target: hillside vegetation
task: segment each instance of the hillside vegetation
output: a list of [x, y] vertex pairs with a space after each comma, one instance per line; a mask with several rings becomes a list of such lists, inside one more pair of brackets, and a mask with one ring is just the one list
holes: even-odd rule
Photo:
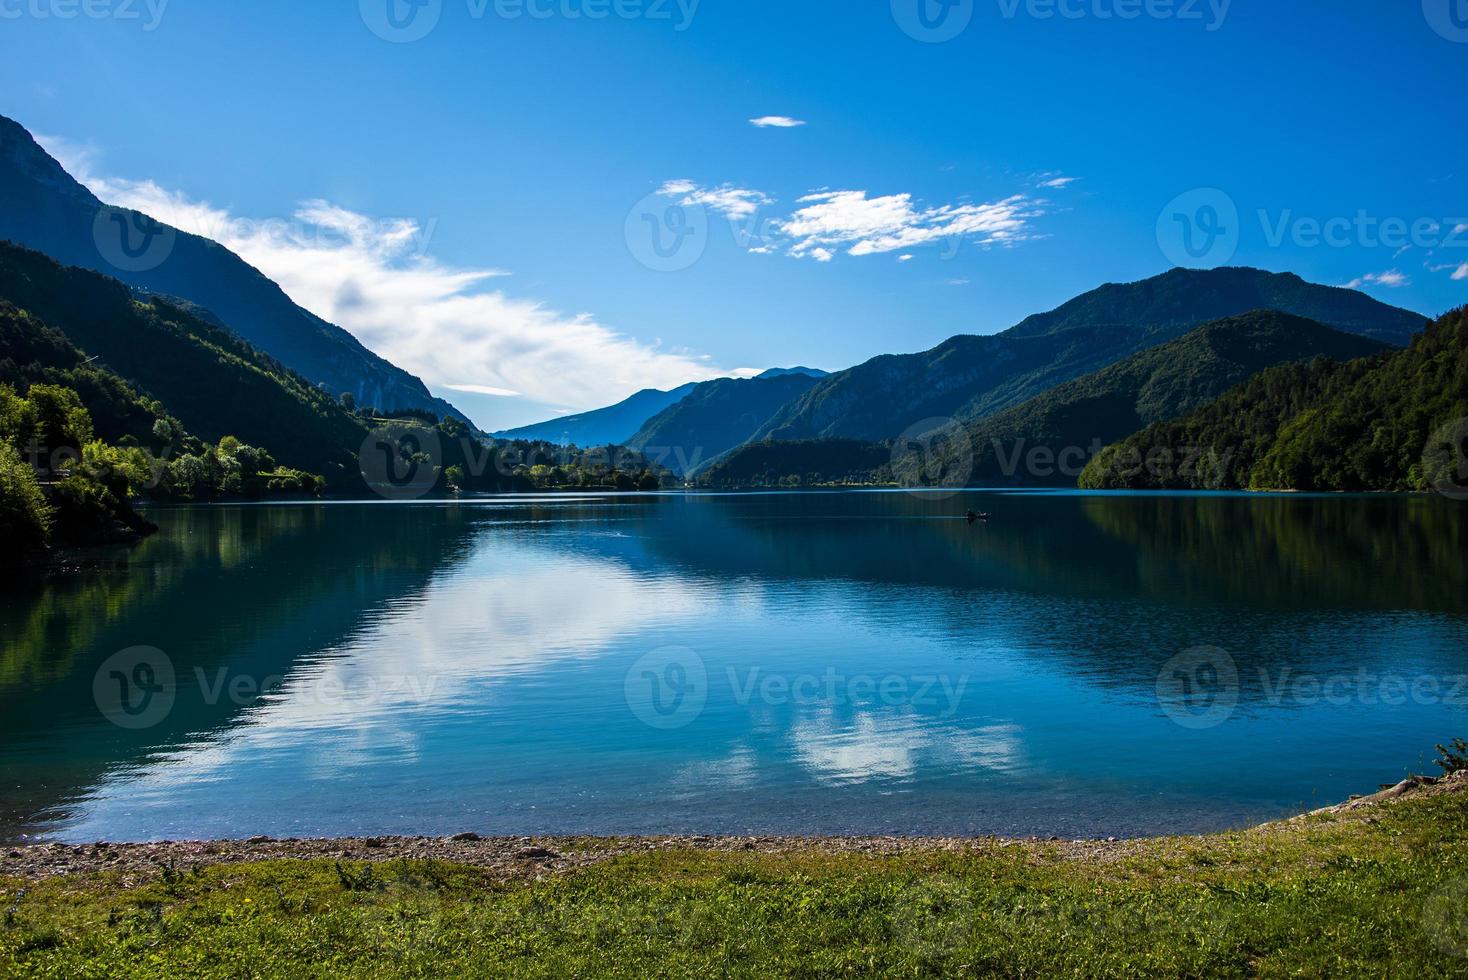
[[816, 487], [820, 486], [889, 484], [891, 480], [892, 449], [888, 446], [852, 440], [831, 439], [809, 441], [748, 443], [726, 454], [698, 474], [696, 482], [700, 486], [719, 489]]
[[1079, 485], [1089, 489], [1282, 489], [1308, 491], [1418, 491], [1460, 487], [1468, 482], [1464, 440], [1468, 438], [1468, 312], [1460, 308], [1432, 324], [1407, 350], [1346, 362], [1321, 359], [1306, 365], [1287, 365], [1264, 371], [1215, 401], [1176, 420], [1155, 424], [1105, 449], [1083, 472]]
[[39, 253], [0, 242], [0, 297], [56, 330], [115, 375], [129, 382], [150, 404], [160, 404], [192, 434], [214, 444], [228, 435], [267, 449], [283, 464], [323, 475], [332, 487], [351, 486], [357, 472], [356, 454], [367, 428], [332, 396], [287, 369], [228, 330], [161, 299], [138, 300], [121, 283], [82, 269], [64, 267]]
[[262, 496], [268, 493], [316, 494], [322, 483], [320, 477], [279, 467], [266, 451], [243, 444], [231, 435], [209, 445], [189, 434], [161, 403], [141, 396], [130, 384], [75, 347], [63, 334], [8, 302], [0, 300], [0, 529], [8, 546], [0, 561], [4, 574], [35, 572], [49, 546], [81, 546], [134, 540], [153, 529], [133, 508], [130, 500], [139, 495], [161, 500], [208, 499], [223, 495]]
[[[1101, 370], [1066, 383], [1013, 408], [967, 424], [967, 444], [952, 439], [936, 445], [950, 456], [957, 450], [973, 454], [969, 482], [974, 485], [1037, 485], [1072, 486], [1090, 458], [1106, 445], [1149, 424], [1171, 419], [1204, 405], [1266, 367], [1317, 357], [1356, 358], [1384, 350], [1380, 343], [1338, 331], [1307, 319], [1275, 311], [1255, 311], [1207, 324], [1175, 340], [1148, 349]], [[931, 469], [936, 461], [909, 453], [897, 459], [895, 477], [904, 484], [922, 483], [924, 465]]]

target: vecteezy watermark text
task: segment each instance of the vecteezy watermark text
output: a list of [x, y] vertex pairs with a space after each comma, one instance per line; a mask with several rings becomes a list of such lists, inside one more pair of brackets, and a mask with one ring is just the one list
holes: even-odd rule
[[848, 675], [828, 666], [821, 674], [804, 673], [800, 674], [769, 673], [757, 666], [741, 671], [726, 667], [726, 677], [736, 705], [747, 706], [756, 702], [768, 706], [842, 705], [896, 707], [905, 706], [938, 710], [938, 717], [948, 719], [956, 714], [969, 683], [969, 675], [952, 676], [936, 674], [904, 675], [891, 673], [880, 675], [863, 673]]
[[[1223, 27], [1234, 0], [994, 0], [1000, 17], [1012, 21], [1024, 18], [1042, 21], [1068, 21], [1091, 20], [1104, 22], [1150, 20], [1201, 24], [1210, 34]], [[890, 0], [893, 19], [902, 30], [913, 39], [927, 43], [941, 43], [954, 40], [970, 28], [981, 0]]]
[[[491, 18], [499, 20], [592, 20], [621, 19], [671, 23], [674, 31], [681, 33], [692, 26], [702, 0], [462, 0], [468, 19], [478, 22]], [[412, 43], [423, 39], [433, 32], [442, 19], [445, 9], [445, 0], [358, 0], [362, 21], [374, 35], [393, 43]]]
[[1023, 16], [1041, 20], [1057, 19], [1072, 20], [1092, 19], [1102, 21], [1167, 20], [1202, 23], [1208, 32], [1218, 31], [1225, 23], [1233, 0], [996, 0], [1003, 17], [1011, 20]]
[[624, 680], [624, 697], [633, 715], [651, 727], [662, 730], [678, 730], [695, 722], [706, 708], [715, 680], [721, 680], [728, 690], [728, 703], [740, 707], [807, 707], [910, 708], [933, 712], [944, 720], [956, 715], [970, 683], [969, 675], [845, 673], [830, 665], [820, 673], [771, 671], [762, 666], [726, 667], [721, 675], [711, 675], [702, 657], [687, 647], [664, 647], [640, 657], [627, 671]]
[[[1427, 251], [1468, 250], [1468, 216], [1432, 215], [1408, 216], [1375, 214], [1364, 208], [1353, 213], [1323, 216], [1299, 214], [1291, 208], [1276, 212], [1257, 208], [1254, 215], [1264, 244], [1270, 248], [1386, 249], [1398, 253], [1412, 248]], [[1156, 227], [1157, 241], [1165, 257], [1177, 267], [1212, 268], [1228, 264], [1241, 246], [1244, 233], [1252, 223], [1242, 219], [1238, 201], [1220, 188], [1198, 188], [1176, 196], [1160, 212]]]
[[80, 19], [140, 22], [144, 32], [152, 32], [160, 26], [171, 0], [0, 0], [0, 20], [73, 20]]
[[1217, 727], [1233, 716], [1248, 686], [1250, 703], [1277, 708], [1376, 706], [1397, 707], [1406, 705], [1468, 707], [1468, 674], [1412, 674], [1378, 671], [1367, 668], [1323, 674], [1297, 670], [1291, 666], [1270, 667], [1260, 666], [1241, 672], [1233, 655], [1218, 647], [1194, 647], [1170, 659], [1159, 672], [1155, 689], [1165, 714], [1182, 727], [1198, 730]]

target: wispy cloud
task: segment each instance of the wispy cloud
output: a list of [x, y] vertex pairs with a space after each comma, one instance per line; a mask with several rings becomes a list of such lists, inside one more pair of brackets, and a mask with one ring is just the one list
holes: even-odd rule
[[772, 115], [751, 119], [749, 123], [759, 128], [794, 128], [807, 125], [805, 121], [786, 116]]
[[688, 207], [703, 206], [730, 219], [738, 220], [752, 216], [762, 207], [772, 204], [773, 200], [761, 192], [728, 184], [710, 188], [702, 187], [692, 181], [679, 179], [666, 182], [657, 192], [661, 195], [676, 200], [680, 205]]
[[321, 200], [305, 201], [287, 218], [264, 221], [247, 218], [148, 181], [123, 180], [94, 173], [94, 155], [53, 139], [47, 148], [103, 201], [135, 209], [228, 247], [277, 283], [300, 305], [353, 333], [370, 349], [424, 379], [433, 388], [588, 409], [611, 403], [642, 387], [673, 388], [686, 382], [730, 375], [707, 357], [641, 341], [602, 323], [589, 313], [565, 314], [535, 299], [513, 296], [488, 284], [508, 273], [489, 267], [461, 268], [445, 264], [427, 254], [436, 221], [373, 218]]
[[1344, 288], [1353, 289], [1360, 289], [1368, 285], [1374, 285], [1389, 288], [1400, 288], [1411, 284], [1411, 278], [1398, 270], [1393, 269], [1378, 273], [1369, 273], [1346, 284]]
[[1052, 189], [1062, 189], [1079, 180], [1081, 178], [1051, 173], [1041, 175], [1038, 182], [1039, 187]]
[[912, 194], [904, 193], [871, 198], [865, 191], [842, 191], [817, 192], [799, 200], [804, 205], [779, 226], [793, 242], [788, 250], [790, 255], [827, 261], [834, 250], [843, 249], [852, 256], [879, 254], [931, 244], [944, 239], [967, 238], [983, 245], [1007, 245], [1026, 239], [1030, 222], [1042, 213], [1038, 202], [1020, 194], [993, 203], [915, 207]]

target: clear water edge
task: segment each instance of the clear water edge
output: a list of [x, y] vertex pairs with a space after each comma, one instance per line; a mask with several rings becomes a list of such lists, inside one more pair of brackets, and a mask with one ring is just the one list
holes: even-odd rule
[[[604, 495], [399, 505], [323, 504], [155, 509], [162, 533], [126, 556], [127, 570], [0, 599], [6, 654], [0, 661], [0, 835], [69, 840], [456, 833], [854, 833], [1118, 836], [1220, 830], [1327, 804], [1430, 765], [1432, 744], [1464, 733], [1468, 691], [1451, 688], [1468, 670], [1462, 505], [1439, 499], [965, 493], [954, 497], [873, 492], [750, 495]], [[178, 679], [168, 713], [141, 730], [114, 725], [94, 683], [110, 657], [140, 646], [163, 652]], [[1236, 703], [1222, 722], [1205, 728], [1159, 693], [1159, 675], [1179, 654], [1202, 646], [1224, 651], [1237, 672]], [[703, 705], [663, 715], [688, 667], [702, 669]], [[1381, 697], [1394, 679], [1439, 682], [1437, 696]], [[994, 511], [994, 523], [968, 526], [965, 510]]]

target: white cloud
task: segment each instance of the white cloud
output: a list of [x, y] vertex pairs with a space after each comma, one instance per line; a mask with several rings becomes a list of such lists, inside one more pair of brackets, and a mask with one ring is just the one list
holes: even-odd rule
[[947, 281], [947, 285], [955, 287], [961, 287], [971, 285], [971, 280], [964, 278], [955, 278]]
[[761, 192], [726, 184], [713, 188], [702, 187], [689, 180], [672, 180], [664, 183], [657, 193], [663, 196], [676, 199], [679, 205], [687, 207], [703, 206], [734, 221], [755, 215], [760, 208], [773, 203], [772, 199]]
[[1037, 203], [1021, 194], [993, 203], [952, 205], [921, 209], [915, 208], [911, 194], [904, 193], [872, 198], [864, 191], [829, 191], [806, 196], [798, 202], [805, 205], [781, 225], [782, 232], [794, 240], [789, 251], [790, 255], [828, 261], [833, 249], [844, 247], [849, 255], [858, 256], [891, 252], [953, 238], [971, 238], [980, 244], [1011, 244], [1026, 239], [1028, 223], [1041, 213]]
[[759, 128], [793, 128], [805, 126], [807, 122], [786, 116], [765, 116], [749, 120], [751, 124]]
[[904, 263], [912, 261], [915, 257], [913, 254], [909, 253], [908, 254], [904, 254], [898, 257], [898, 262]]
[[1079, 180], [1079, 178], [1070, 176], [1045, 174], [1041, 177], [1039, 185], [1041, 187], [1055, 189], [1062, 189]]
[[831, 710], [810, 712], [790, 725], [789, 736], [795, 761], [814, 778], [828, 784], [848, 784], [887, 779], [908, 778], [935, 759], [998, 772], [1012, 771], [1024, 762], [1023, 731], [1014, 724], [999, 724], [972, 728], [951, 724], [924, 724], [895, 713], [862, 710], [849, 720], [837, 717]]
[[372, 218], [321, 200], [306, 201], [288, 218], [260, 222], [164, 188], [151, 181], [128, 181], [94, 174], [91, 154], [54, 139], [45, 145], [71, 172], [106, 202], [139, 210], [167, 223], [224, 244], [277, 283], [300, 305], [353, 333], [368, 348], [423, 379], [430, 387], [588, 409], [612, 403], [643, 387], [669, 389], [685, 383], [729, 375], [705, 357], [644, 342], [602, 324], [590, 313], [566, 314], [537, 301], [486, 288], [489, 281], [508, 274], [499, 269], [450, 267], [427, 254], [436, 222]]
[[1459, 224], [1455, 226], [1454, 234], [1463, 234], [1468, 233], [1468, 224]]
[[512, 390], [483, 385], [463, 384], [447, 384], [442, 386], [450, 390], [467, 393], [478, 394], [494, 397], [515, 398], [521, 397], [521, 393]]
[[1455, 265], [1451, 263], [1439, 265], [1435, 265], [1429, 264], [1425, 266], [1430, 272], [1437, 273], [1452, 270], [1451, 279], [1455, 281], [1459, 281], [1468, 280], [1468, 261], [1459, 265]]
[[1411, 284], [1411, 278], [1396, 269], [1378, 273], [1369, 273], [1346, 284], [1344, 288], [1353, 289], [1360, 289], [1367, 285], [1375, 285], [1387, 288], [1400, 288]]

